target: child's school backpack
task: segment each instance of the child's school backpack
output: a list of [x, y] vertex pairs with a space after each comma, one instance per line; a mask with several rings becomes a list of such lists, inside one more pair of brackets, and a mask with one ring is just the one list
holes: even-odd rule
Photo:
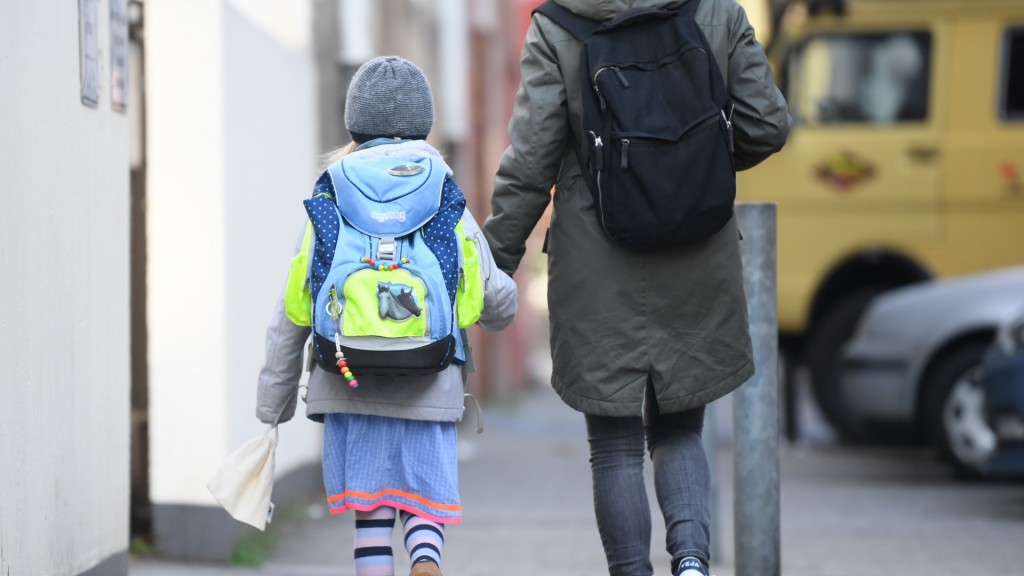
[[703, 33], [694, 20], [700, 0], [688, 0], [677, 12], [637, 6], [601, 23], [580, 16], [549, 0], [536, 9], [582, 42], [580, 57], [584, 145], [577, 146], [583, 176], [594, 198], [596, 214], [607, 235], [627, 246], [643, 250], [676, 246], [704, 239], [721, 229], [732, 216], [735, 197], [735, 172], [732, 160], [731, 104], [721, 74]]
[[[310, 219], [303, 246], [295, 260], [286, 293], [286, 310], [294, 322], [312, 326], [312, 356], [324, 370], [344, 375], [352, 386], [358, 385], [354, 375], [430, 374], [465, 360], [460, 330], [477, 321], [484, 304], [477, 246], [462, 233], [466, 200], [440, 159], [408, 147], [396, 154], [373, 152], [375, 148], [349, 154], [329, 167], [318, 180], [312, 197], [303, 202]], [[343, 352], [344, 361], [336, 360], [337, 351]]]

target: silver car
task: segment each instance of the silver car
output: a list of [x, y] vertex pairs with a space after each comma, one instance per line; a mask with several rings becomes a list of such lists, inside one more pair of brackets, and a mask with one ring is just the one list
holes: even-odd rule
[[1019, 308], [1024, 289], [1024, 266], [946, 280], [917, 284], [887, 292], [873, 300], [862, 316], [853, 338], [845, 347], [841, 390], [845, 403], [854, 419], [867, 426], [906, 426], [939, 449], [961, 475], [974, 476], [980, 472], [995, 446], [995, 436], [985, 420], [983, 392], [974, 375], [1000, 324], [1008, 320]]

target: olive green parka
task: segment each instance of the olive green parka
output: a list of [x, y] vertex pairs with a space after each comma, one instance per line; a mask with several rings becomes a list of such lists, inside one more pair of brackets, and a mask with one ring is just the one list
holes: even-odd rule
[[[585, 413], [609, 416], [640, 416], [649, 378], [662, 413], [678, 412], [703, 405], [730, 392], [749, 379], [754, 373], [735, 217], [717, 234], [699, 243], [672, 250], [647, 253], [625, 250], [605, 236], [595, 216], [592, 197], [582, 178], [572, 142], [581, 142], [582, 109], [578, 69], [580, 42], [542, 15], [534, 15], [521, 53], [521, 81], [509, 127], [511, 144], [504, 153], [496, 176], [491, 215], [483, 228], [499, 268], [511, 273], [524, 255], [526, 241], [550, 202], [554, 202], [547, 242], [549, 307], [553, 366], [552, 385], [567, 405]], [[737, 169], [748, 169], [783, 147], [790, 125], [785, 101], [774, 82], [767, 59], [741, 6], [733, 0], [703, 0], [695, 17], [709, 42], [736, 109], [732, 117], [735, 143], [734, 163]], [[606, 20], [633, 5], [675, 9], [686, 0], [557, 0], [563, 6], [592, 20]]]

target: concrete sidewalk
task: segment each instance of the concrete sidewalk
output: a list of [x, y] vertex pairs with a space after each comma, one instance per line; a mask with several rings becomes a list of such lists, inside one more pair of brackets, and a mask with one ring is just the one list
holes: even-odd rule
[[[463, 524], [448, 527], [443, 569], [446, 575], [485, 576], [593, 576], [607, 572], [593, 512], [587, 443], [582, 415], [566, 407], [547, 386], [524, 392], [520, 398], [484, 406], [485, 433], [477, 435], [471, 410], [460, 434], [460, 484], [464, 515]], [[131, 558], [130, 576], [170, 576], [176, 574], [233, 576], [262, 575], [287, 576], [352, 575], [353, 515], [330, 516], [318, 494], [316, 501], [304, 510], [279, 511], [268, 531], [273, 541], [267, 552], [267, 561], [258, 569], [188, 564], [136, 557]], [[653, 560], [657, 574], [668, 574], [669, 557], [664, 550], [664, 533], [660, 513], [654, 508]], [[405, 574], [407, 558], [396, 536], [396, 574]], [[729, 576], [729, 570], [718, 569], [718, 576]], [[648, 488], [653, 500], [653, 483]]]
[[[852, 447], [814, 442], [795, 445], [783, 443], [780, 450], [783, 575], [788, 576], [860, 576], [864, 573], [1021, 575], [1024, 549], [1024, 483], [965, 483], [951, 480], [949, 470], [925, 450], [893, 447]], [[563, 405], [550, 388], [538, 387], [511, 401], [485, 407], [486, 432], [474, 435], [472, 416], [463, 431], [460, 476], [465, 522], [448, 529], [443, 569], [446, 576], [598, 576], [607, 573], [592, 508], [588, 453], [582, 416]], [[132, 557], [130, 576], [352, 576], [352, 515], [328, 516], [320, 493], [305, 507], [278, 512], [268, 532], [274, 539], [261, 569], [203, 566]], [[713, 406], [712, 428], [721, 440], [715, 467], [719, 503], [713, 534], [718, 544], [712, 571], [719, 576], [733, 576], [733, 505], [730, 397]], [[652, 505], [652, 560], [657, 576], [669, 575], [661, 515]], [[396, 574], [407, 574], [405, 552], [396, 537]], [[652, 501], [654, 492], [648, 467], [648, 492]]]

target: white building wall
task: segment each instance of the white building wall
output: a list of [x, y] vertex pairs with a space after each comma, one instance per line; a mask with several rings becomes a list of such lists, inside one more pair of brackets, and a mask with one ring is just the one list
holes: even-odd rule
[[226, 320], [224, 266], [226, 251], [224, 183], [223, 4], [201, 0], [161, 0], [145, 2], [147, 121], [147, 294], [149, 345], [150, 429], [150, 497], [154, 504], [206, 502], [205, 482], [227, 444]]
[[80, 104], [78, 2], [45, 1], [5, 3], [0, 23], [0, 145], [0, 575], [115, 573], [127, 571], [129, 484], [129, 125], [127, 117], [110, 109], [109, 2], [98, 1], [100, 74], [99, 105], [94, 109]]
[[[318, 163], [314, 61], [308, 37], [311, 33], [310, 0], [289, 3], [290, 18], [276, 13], [282, 4], [255, 0], [146, 0], [148, 188], [148, 250], [151, 498], [156, 516], [167, 510], [213, 509], [224, 518], [205, 486], [226, 454], [265, 429], [255, 417], [256, 379], [263, 359], [265, 329], [283, 284], [304, 212], [300, 201], [309, 195], [316, 177]], [[281, 428], [277, 460], [277, 478], [319, 460], [320, 427], [305, 419], [301, 402], [298, 417]], [[195, 529], [191, 520], [175, 515], [182, 531]]]
[[[228, 44], [226, 50], [226, 139], [227, 267], [228, 325], [238, 331], [230, 337], [228, 352], [231, 389], [230, 403], [233, 413], [240, 416], [230, 430], [232, 448], [265, 429], [255, 418], [255, 381], [264, 356], [265, 329], [275, 305], [282, 292], [296, 244], [308, 218], [301, 201], [309, 197], [320, 172], [319, 134], [315, 66], [310, 44], [300, 50], [275, 42], [278, 37], [295, 37], [297, 33], [272, 35], [242, 10], [243, 0], [233, 0], [225, 13]], [[277, 464], [280, 474], [319, 458], [321, 428], [305, 418], [304, 405], [300, 400], [296, 418], [280, 428]], [[312, 28], [308, 20], [303, 22], [307, 42]]]

